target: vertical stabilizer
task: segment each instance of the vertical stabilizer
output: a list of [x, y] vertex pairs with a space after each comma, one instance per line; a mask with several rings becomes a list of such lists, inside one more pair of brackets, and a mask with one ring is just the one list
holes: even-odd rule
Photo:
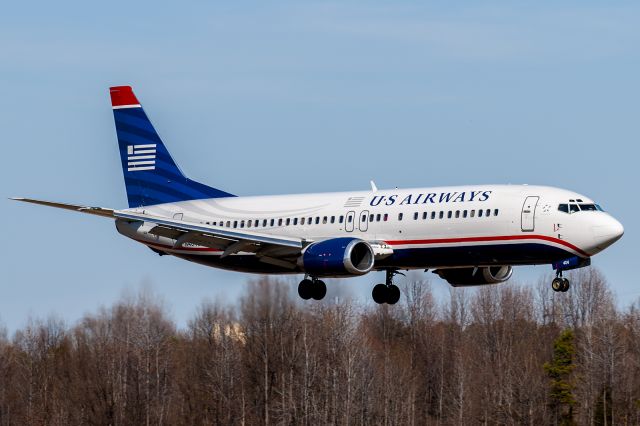
[[139, 103], [130, 86], [110, 87], [110, 92], [120, 153], [129, 206], [130, 208], [182, 201], [211, 198], [230, 197], [234, 195], [189, 179], [184, 175], [174, 161]]

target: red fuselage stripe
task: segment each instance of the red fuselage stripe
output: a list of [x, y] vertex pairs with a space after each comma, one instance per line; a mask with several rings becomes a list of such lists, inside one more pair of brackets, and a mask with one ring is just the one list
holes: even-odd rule
[[497, 236], [475, 237], [448, 238], [438, 239], [392, 240], [385, 241], [386, 243], [393, 246], [396, 245], [411, 245], [434, 244], [460, 243], [475, 242], [513, 241], [520, 240], [542, 240], [562, 245], [567, 247], [584, 256], [589, 257], [589, 254], [572, 244], [566, 241], [556, 238], [543, 235], [512, 235], [508, 236]]
[[[460, 243], [486, 242], [503, 241], [530, 240], [541, 240], [563, 245], [586, 257], [591, 256], [584, 251], [570, 243], [556, 238], [542, 235], [513, 235], [509, 236], [497, 236], [475, 237], [448, 238], [438, 239], [391, 240], [386, 241], [386, 243], [393, 246], [402, 245], [418, 245], [437, 244]], [[137, 241], [146, 245], [175, 250], [202, 252], [221, 252], [223, 251], [204, 247], [185, 247], [175, 248], [172, 246], [135, 239]]]

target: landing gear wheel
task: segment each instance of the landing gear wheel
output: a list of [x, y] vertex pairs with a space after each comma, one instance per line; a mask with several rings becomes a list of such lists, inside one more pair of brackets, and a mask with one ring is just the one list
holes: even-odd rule
[[312, 287], [312, 298], [315, 300], [321, 300], [325, 297], [327, 290], [325, 283], [321, 280], [317, 280], [313, 282]]
[[386, 302], [391, 305], [395, 304], [399, 301], [401, 293], [400, 294], [400, 290], [396, 285], [392, 285], [387, 288], [387, 298]]
[[[305, 300], [307, 300], [311, 298], [314, 292], [314, 286], [312, 281], [308, 279], [304, 279], [299, 283], [298, 288], [298, 293], [301, 298]], [[326, 289], [325, 287], [325, 291], [326, 293]]]
[[565, 292], [567, 292], [568, 291], [570, 287], [570, 283], [568, 279], [564, 278], [562, 280], [562, 287], [560, 291]]
[[555, 277], [557, 278], [553, 279], [552, 284], [551, 283], [552, 289], [556, 292], [563, 291], [564, 285], [564, 279], [559, 277]]
[[388, 294], [387, 286], [384, 284], [378, 284], [373, 288], [372, 293], [373, 300], [378, 304], [381, 304], [386, 303], [387, 299], [387, 292]]

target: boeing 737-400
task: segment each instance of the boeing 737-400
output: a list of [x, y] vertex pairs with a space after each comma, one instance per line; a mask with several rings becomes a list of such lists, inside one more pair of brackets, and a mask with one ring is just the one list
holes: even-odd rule
[[570, 282], [562, 276], [563, 271], [588, 266], [591, 258], [623, 236], [623, 226], [591, 199], [575, 192], [551, 187], [520, 185], [479, 185], [406, 189], [378, 190], [372, 182], [371, 191], [268, 196], [237, 196], [189, 179], [179, 169], [129, 86], [110, 88], [111, 98], [129, 208], [120, 210], [19, 198], [15, 199], [114, 219], [118, 232], [162, 255], [170, 255], [209, 266], [237, 271], [265, 274], [305, 274], [297, 290], [302, 299], [323, 299], [327, 288], [321, 278], [359, 276], [374, 271], [386, 271], [386, 282], [373, 286], [372, 296], [376, 303], [396, 304], [401, 292], [393, 282], [394, 275], [410, 269], [431, 270], [454, 286], [470, 286], [501, 283], [512, 277], [512, 266], [550, 264], [557, 273], [551, 284], [554, 291], [568, 291]]

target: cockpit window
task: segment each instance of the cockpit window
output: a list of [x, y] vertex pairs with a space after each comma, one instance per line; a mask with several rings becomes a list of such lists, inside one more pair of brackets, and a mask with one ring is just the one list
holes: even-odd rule
[[558, 204], [558, 210], [562, 212], [569, 213], [573, 213], [581, 211], [605, 211], [597, 204], [590, 204], [586, 203], [576, 204], [573, 203], [569, 204]]
[[580, 209], [583, 211], [597, 211], [596, 205], [594, 204], [580, 204]]

